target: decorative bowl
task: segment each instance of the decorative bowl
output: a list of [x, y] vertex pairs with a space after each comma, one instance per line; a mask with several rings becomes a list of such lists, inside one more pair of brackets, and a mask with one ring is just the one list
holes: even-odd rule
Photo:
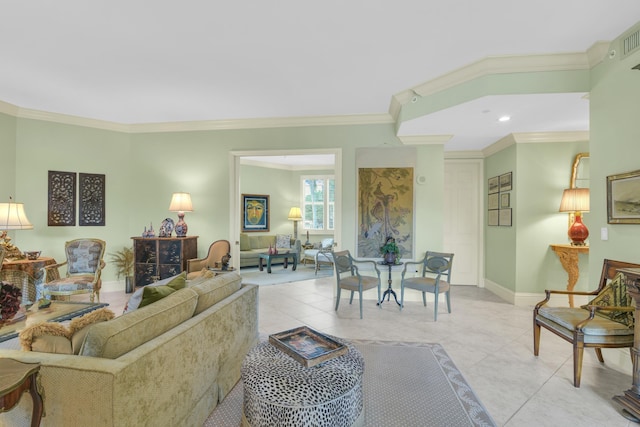
[[41, 251], [25, 251], [24, 254], [27, 258], [29, 260], [37, 260], [41, 253]]

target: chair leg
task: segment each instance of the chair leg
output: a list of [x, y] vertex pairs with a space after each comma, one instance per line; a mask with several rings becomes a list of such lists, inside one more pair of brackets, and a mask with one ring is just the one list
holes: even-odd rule
[[354, 293], [354, 291], [351, 291], [350, 297], [349, 304], [352, 304]]
[[573, 355], [574, 369], [574, 387], [578, 388], [580, 387], [581, 373], [583, 357], [584, 348], [582, 343], [578, 342], [579, 343], [574, 343]]
[[338, 286], [336, 300], [335, 311], [337, 311], [339, 306], [341, 292], [341, 288], [339, 287]]
[[360, 315], [360, 319], [364, 318], [363, 317], [363, 297], [362, 292], [363, 294], [362, 288], [359, 292], [359, 301]]
[[427, 303], [426, 305], [426, 293], [424, 292], [422, 292], [423, 304], [426, 308]]
[[448, 309], [448, 313], [451, 313], [450, 295], [450, 291], [448, 291], [444, 294], [446, 295], [446, 300]]
[[604, 363], [604, 359], [602, 353], [601, 348], [598, 347], [594, 348], [594, 349], [599, 362], [602, 363]]
[[533, 324], [534, 322], [533, 335], [533, 340], [534, 356], [538, 356], [539, 354], [540, 339], [541, 331], [541, 327], [536, 323], [535, 318], [535, 313], [534, 315], [534, 319]]
[[[402, 310], [404, 306], [404, 286], [401, 286], [401, 297], [400, 306], [400, 310]], [[378, 301], [380, 301], [380, 297], [379, 295]]]
[[434, 295], [434, 321], [437, 321], [438, 307], [438, 300], [439, 294], [437, 291]]

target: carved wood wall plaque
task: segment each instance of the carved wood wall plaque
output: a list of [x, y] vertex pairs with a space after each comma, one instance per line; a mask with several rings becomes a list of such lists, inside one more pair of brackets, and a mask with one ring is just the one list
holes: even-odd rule
[[76, 201], [76, 172], [48, 171], [48, 226], [75, 226]]
[[105, 174], [97, 174], [79, 173], [79, 226], [105, 226]]

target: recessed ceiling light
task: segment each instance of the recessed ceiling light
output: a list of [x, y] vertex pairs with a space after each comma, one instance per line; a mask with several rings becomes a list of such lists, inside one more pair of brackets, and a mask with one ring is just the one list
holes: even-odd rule
[[504, 115], [506, 116], [502, 116], [497, 120], [500, 122], [506, 122], [510, 120], [512, 118], [509, 116]]

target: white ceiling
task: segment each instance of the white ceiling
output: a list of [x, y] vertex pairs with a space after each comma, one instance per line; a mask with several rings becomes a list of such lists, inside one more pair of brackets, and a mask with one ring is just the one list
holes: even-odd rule
[[[393, 96], [485, 58], [496, 56], [585, 52], [597, 42], [616, 38], [640, 18], [639, 0], [539, 0], [533, 3], [508, 0], [398, 0], [392, 1], [366, 0], [309, 2], [297, 0], [256, 1], [250, 2], [139, 0], [31, 0], [0, 3], [0, 100], [24, 108], [128, 124], [187, 121], [389, 114]], [[509, 133], [556, 130], [588, 130], [588, 102], [580, 94], [489, 96], [401, 124], [401, 135], [454, 135], [445, 150], [481, 149]], [[511, 122], [497, 124], [495, 115], [511, 114]]]

